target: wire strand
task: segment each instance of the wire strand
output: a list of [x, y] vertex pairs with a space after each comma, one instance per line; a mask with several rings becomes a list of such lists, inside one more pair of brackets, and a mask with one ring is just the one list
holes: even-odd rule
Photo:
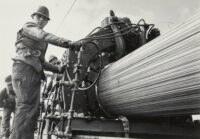
[[64, 16], [61, 22], [60, 23], [60, 24], [57, 29], [56, 32], [56, 34], [59, 30], [61, 26], [65, 20], [67, 16], [68, 16], [71, 11], [77, 0], [74, 0], [72, 4]]

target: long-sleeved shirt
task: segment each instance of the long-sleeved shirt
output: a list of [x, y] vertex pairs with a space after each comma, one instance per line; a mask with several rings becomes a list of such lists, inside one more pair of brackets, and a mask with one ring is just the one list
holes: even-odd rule
[[35, 71], [41, 72], [43, 68], [47, 70], [54, 71], [56, 70], [55, 66], [52, 66], [52, 65], [45, 62], [45, 55], [48, 45], [48, 43], [51, 44], [62, 47], [66, 47], [66, 43], [70, 42], [70, 41], [63, 38], [57, 37], [57, 36], [50, 33], [45, 32], [44, 30], [40, 28], [37, 24], [32, 22], [29, 22], [25, 24], [22, 29], [18, 31], [17, 36], [17, 40], [15, 44], [16, 48], [16, 53], [20, 53], [20, 51], [23, 51], [27, 49], [30, 50], [39, 50], [41, 53], [42, 54], [38, 57], [36, 57], [31, 55], [29, 56], [17, 55], [12, 59], [14, 60], [18, 60], [23, 62], [32, 66], [37, 70]]

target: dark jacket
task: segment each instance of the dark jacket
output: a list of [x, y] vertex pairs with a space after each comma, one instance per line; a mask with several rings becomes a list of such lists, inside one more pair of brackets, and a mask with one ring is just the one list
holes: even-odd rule
[[13, 91], [10, 91], [10, 92], [5, 88], [3, 88], [0, 93], [0, 107], [3, 107], [13, 109], [15, 108], [15, 95]]

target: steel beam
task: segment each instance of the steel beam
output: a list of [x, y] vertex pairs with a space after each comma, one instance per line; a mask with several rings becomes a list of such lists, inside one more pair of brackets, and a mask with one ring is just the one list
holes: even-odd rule
[[[169, 124], [171, 125], [160, 123], [151, 122], [133, 121], [129, 121], [130, 129], [130, 137], [134, 137], [138, 138], [139, 137], [143, 138], [145, 137], [160, 138], [164, 139], [165, 138], [177, 138], [175, 139], [181, 138], [179, 139], [186, 138], [200, 138], [200, 132], [199, 134], [200, 129], [200, 125], [196, 126], [194, 124], [190, 124], [190, 123], [184, 125], [176, 124]], [[87, 135], [88, 136], [101, 136], [120, 137], [124, 137], [124, 129], [120, 120], [116, 120], [100, 119], [93, 118], [89, 119], [85, 118], [74, 118], [72, 121], [72, 125], [71, 129], [72, 129], [73, 136]]]

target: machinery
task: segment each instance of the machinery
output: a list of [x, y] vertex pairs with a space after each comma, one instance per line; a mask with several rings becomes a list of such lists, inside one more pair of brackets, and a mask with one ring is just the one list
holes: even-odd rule
[[199, 36], [200, 29], [198, 16], [194, 17], [188, 22], [166, 34], [160, 36], [160, 31], [151, 24], [147, 24], [143, 18], [137, 24], [133, 24], [128, 17], [118, 18], [111, 9], [110, 16], [103, 20], [100, 27], [95, 29], [81, 40], [82, 44], [80, 48], [74, 50], [70, 49], [66, 50], [61, 61], [66, 67], [65, 73], [61, 75], [55, 74], [54, 82], [53, 86], [47, 96], [42, 98], [41, 105], [41, 112], [38, 124], [39, 128], [37, 137], [41, 139], [45, 136], [46, 138], [50, 139], [54, 137], [61, 138], [98, 138], [105, 137], [128, 138], [194, 138], [200, 138], [200, 124], [196, 121], [192, 121], [191, 114], [200, 114], [200, 75]]

